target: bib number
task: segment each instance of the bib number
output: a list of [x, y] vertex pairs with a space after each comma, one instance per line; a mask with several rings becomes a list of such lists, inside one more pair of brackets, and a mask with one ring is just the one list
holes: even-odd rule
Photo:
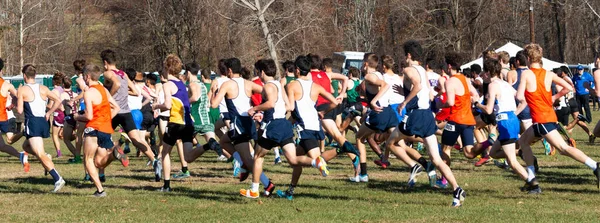
[[508, 120], [508, 115], [505, 113], [500, 113], [502, 114], [498, 114], [496, 117], [496, 119], [497, 121]]
[[447, 123], [444, 128], [446, 131], [454, 132], [455, 130], [455, 125], [453, 124]]

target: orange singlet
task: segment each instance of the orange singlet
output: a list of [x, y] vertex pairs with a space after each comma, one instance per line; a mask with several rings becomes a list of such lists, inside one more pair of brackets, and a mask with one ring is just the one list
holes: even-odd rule
[[472, 113], [471, 106], [471, 97], [469, 89], [466, 80], [465, 76], [460, 73], [452, 76], [458, 78], [461, 82], [464, 88], [464, 94], [461, 96], [455, 94], [455, 104], [450, 109], [450, 115], [448, 120], [454, 122], [458, 124], [467, 125], [475, 125], [476, 123], [475, 119]]
[[102, 85], [98, 84], [97, 85], [89, 86], [99, 91], [102, 97], [102, 100], [100, 104], [92, 104], [93, 111], [93, 115], [92, 119], [86, 125], [86, 127], [90, 127], [100, 132], [106, 133], [110, 134], [114, 132], [112, 125], [111, 108], [107, 98], [106, 91]]
[[[8, 120], [8, 118], [6, 108], [7, 97], [0, 95], [0, 122], [3, 122]], [[0, 89], [3, 84], [4, 84], [5, 80], [2, 78], [0, 78]], [[8, 94], [10, 94], [9, 92]]]
[[536, 92], [530, 92], [525, 90], [524, 94], [527, 103], [530, 108], [531, 115], [533, 123], [538, 123], [542, 124], [547, 123], [557, 123], [557, 117], [552, 105], [552, 96], [550, 91], [546, 91], [545, 84], [546, 70], [541, 68], [529, 68], [535, 74], [536, 80]]

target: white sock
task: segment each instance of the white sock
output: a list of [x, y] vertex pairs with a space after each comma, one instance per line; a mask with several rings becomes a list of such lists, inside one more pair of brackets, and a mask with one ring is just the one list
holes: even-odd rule
[[586, 165], [592, 169], [592, 170], [596, 170], [597, 166], [597, 165], [596, 161], [592, 160], [591, 158], [587, 158], [585, 162], [585, 166]]
[[535, 173], [534, 175], [535, 170], [534, 166], [527, 166], [527, 174], [528, 172], [527, 182], [531, 182], [535, 177]]
[[234, 159], [240, 163], [240, 165], [243, 165], [243, 161], [242, 161], [241, 157], [238, 152], [234, 152], [233, 157]]
[[275, 148], [274, 150], [275, 154], [275, 158], [280, 158], [280, 155], [279, 148]]
[[311, 162], [312, 167], [317, 167], [316, 164], [317, 166], [316, 162], [316, 159], [313, 159]]
[[[262, 186], [267, 187], [269, 185], [270, 181], [268, 177], [263, 173], [260, 176], [260, 182], [264, 185]], [[257, 187], [258, 189], [258, 186]]]
[[257, 192], [259, 189], [259, 183], [252, 183], [251, 188], [252, 191]]

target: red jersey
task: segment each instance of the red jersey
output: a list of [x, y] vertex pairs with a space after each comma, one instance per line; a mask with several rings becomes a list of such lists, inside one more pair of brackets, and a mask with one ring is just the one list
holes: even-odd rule
[[534, 73], [536, 80], [536, 91], [532, 92], [525, 90], [524, 95], [527, 103], [529, 107], [533, 123], [557, 123], [557, 117], [555, 112], [554, 112], [551, 92], [546, 90], [545, 85], [546, 70], [542, 68], [529, 68]]
[[[260, 93], [254, 93], [251, 97], [251, 105], [253, 106], [257, 106], [261, 104], [262, 102], [262, 94]], [[256, 78], [258, 79], [253, 80], [253, 82], [261, 86], [264, 86], [264, 84], [260, 78]]]
[[[311, 71], [312, 80], [314, 83], [319, 85], [325, 89], [325, 91], [332, 93], [331, 92], [331, 81], [326, 73], [327, 72], [319, 71]], [[331, 103], [320, 95], [319, 96], [316, 105], [317, 106], [324, 104]]]
[[453, 76], [459, 79], [464, 89], [464, 94], [461, 96], [455, 94], [455, 104], [450, 109], [450, 115], [448, 119], [450, 121], [452, 121], [458, 124], [467, 125], [475, 125], [476, 123], [475, 119], [472, 113], [471, 106], [471, 97], [469, 89], [466, 80], [465, 76], [461, 74], [457, 74]]
[[[436, 115], [436, 120], [441, 121], [445, 121], [449, 118], [450, 114], [450, 108], [448, 107], [444, 107], [446, 108], [441, 108], [437, 114]], [[442, 92], [444, 93], [440, 94], [439, 99], [442, 104], [445, 104], [447, 101], [447, 94], [446, 92]], [[448, 78], [447, 76], [443, 76], [446, 80], [447, 82]]]
[[111, 108], [107, 97], [105, 88], [102, 85], [98, 84], [89, 87], [97, 89], [101, 95], [102, 99], [100, 104], [95, 104], [91, 105], [93, 109], [93, 115], [91, 120], [86, 123], [86, 128], [89, 127], [101, 132], [111, 134], [114, 132], [112, 125]]

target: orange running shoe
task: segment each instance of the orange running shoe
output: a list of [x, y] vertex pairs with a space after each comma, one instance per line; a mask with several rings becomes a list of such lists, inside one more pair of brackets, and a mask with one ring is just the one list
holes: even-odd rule
[[248, 197], [246, 198], [251, 198], [255, 199], [259, 197], [259, 192], [257, 191], [253, 191], [250, 189], [240, 189], [240, 195], [243, 196]]

